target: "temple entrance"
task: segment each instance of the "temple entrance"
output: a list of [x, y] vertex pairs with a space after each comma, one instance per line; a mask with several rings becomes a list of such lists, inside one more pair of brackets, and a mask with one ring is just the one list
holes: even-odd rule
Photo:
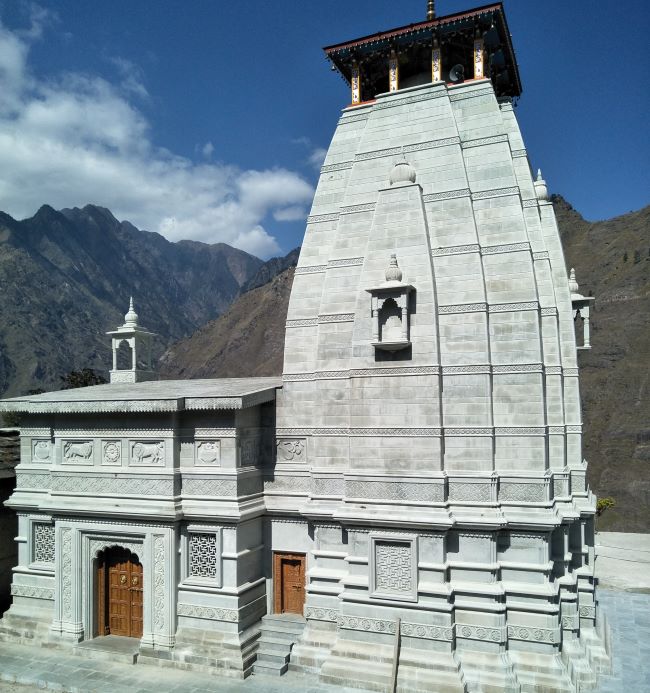
[[136, 555], [121, 547], [112, 547], [99, 553], [97, 560], [96, 598], [97, 608], [97, 636], [111, 635], [141, 638], [143, 633], [143, 567]]
[[273, 579], [274, 583], [274, 612], [278, 614], [287, 613], [297, 614], [302, 616], [305, 602], [305, 554], [274, 553]]

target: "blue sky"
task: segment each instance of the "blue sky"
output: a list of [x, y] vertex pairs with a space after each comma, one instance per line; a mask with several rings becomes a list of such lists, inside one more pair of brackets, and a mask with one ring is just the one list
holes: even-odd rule
[[[264, 257], [289, 250], [300, 243], [320, 164], [342, 108], [349, 102], [349, 90], [337, 74], [330, 71], [321, 46], [424, 19], [426, 0], [265, 0], [113, 0], [109, 2], [68, 0], [33, 3], [21, 0], [0, 0], [0, 163], [0, 209], [20, 218], [32, 215], [43, 202], [58, 208], [93, 203], [109, 207], [117, 216], [176, 240], [187, 237], [208, 242], [225, 241]], [[604, 219], [650, 203], [649, 56], [650, 9], [647, 1], [573, 0], [506, 0], [505, 7], [525, 88], [517, 112], [533, 167], [541, 167], [551, 191], [563, 194], [587, 219]], [[439, 16], [482, 4], [458, 0], [437, 0]]]

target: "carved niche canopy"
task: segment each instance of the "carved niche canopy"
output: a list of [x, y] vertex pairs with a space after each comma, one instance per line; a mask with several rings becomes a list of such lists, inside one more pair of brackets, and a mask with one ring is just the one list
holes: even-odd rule
[[398, 265], [396, 255], [392, 253], [386, 275], [386, 281], [377, 287], [366, 289], [371, 295], [371, 303], [373, 334], [372, 345], [377, 349], [388, 351], [397, 351], [410, 346], [410, 308], [409, 295], [415, 290], [413, 286], [402, 282], [402, 272]]

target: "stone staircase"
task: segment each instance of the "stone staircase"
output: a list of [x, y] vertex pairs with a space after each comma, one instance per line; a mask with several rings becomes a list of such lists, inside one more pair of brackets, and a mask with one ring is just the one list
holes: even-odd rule
[[303, 632], [306, 624], [305, 618], [296, 614], [272, 614], [263, 617], [258, 644], [257, 656], [252, 673], [279, 676], [287, 671], [292, 648]]

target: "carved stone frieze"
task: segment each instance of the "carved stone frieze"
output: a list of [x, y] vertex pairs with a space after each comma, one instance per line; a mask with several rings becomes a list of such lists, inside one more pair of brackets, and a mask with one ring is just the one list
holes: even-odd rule
[[454, 630], [453, 626], [441, 626], [416, 623], [402, 622], [400, 628], [400, 632], [402, 636], [425, 639], [432, 640], [437, 640], [451, 642], [454, 637]]
[[345, 486], [345, 495], [350, 498], [369, 499], [422, 502], [434, 503], [444, 501], [444, 483], [418, 483], [406, 481], [360, 480], [347, 480]]
[[120, 466], [121, 464], [122, 450], [121, 441], [104, 441], [102, 444], [102, 465], [115, 466]]
[[589, 605], [585, 606], [579, 606], [579, 616], [582, 618], [595, 619], [596, 615], [595, 606], [593, 605]]
[[183, 495], [209, 496], [233, 496], [237, 495], [237, 482], [233, 479], [210, 479], [196, 478], [184, 475], [182, 483], [182, 491]]
[[130, 457], [129, 464], [141, 466], [163, 466], [165, 457], [165, 446], [164, 441], [147, 442], [141, 441], [130, 442]]
[[50, 472], [41, 473], [29, 472], [31, 473], [17, 472], [16, 477], [17, 478], [16, 485], [16, 489], [24, 489], [28, 490], [33, 489], [48, 489], [50, 486]]
[[160, 631], [164, 629], [166, 617], [165, 600], [165, 537], [160, 535], [155, 535], [153, 539], [153, 583], [154, 597], [153, 601], [154, 609], [154, 622], [156, 630]]
[[331, 213], [316, 215], [308, 216], [307, 221], [308, 224], [313, 223], [318, 223], [332, 221], [338, 221], [339, 215], [338, 211], [333, 213]]
[[314, 265], [308, 266], [296, 267], [294, 271], [295, 275], [310, 274], [321, 273], [327, 271], [327, 265]]
[[440, 147], [460, 144], [460, 138], [456, 136], [445, 138], [407, 145], [403, 146], [403, 152], [406, 153], [426, 150]]
[[345, 492], [345, 481], [343, 478], [329, 477], [314, 477], [312, 485], [313, 489], [312, 491], [314, 496], [343, 496]]
[[501, 482], [499, 488], [499, 501], [508, 502], [522, 502], [526, 503], [539, 502], [544, 502], [546, 499], [546, 487], [544, 483], [523, 483]]
[[496, 627], [492, 626], [478, 626], [456, 622], [455, 627], [456, 637], [477, 640], [496, 642], [505, 642], [507, 638], [506, 632], [506, 628], [503, 626]]
[[530, 302], [507, 303], [503, 304], [491, 304], [489, 307], [489, 312], [493, 313], [529, 310], [539, 310], [539, 305], [537, 301], [532, 301]]
[[470, 502], [492, 502], [492, 497], [491, 482], [462, 482], [449, 480], [448, 500], [457, 502], [461, 501]]
[[329, 260], [327, 266], [328, 269], [333, 268], [353, 266], [359, 266], [363, 265], [364, 257], [355, 257], [353, 258], [344, 258]]
[[530, 251], [531, 247], [529, 242], [522, 242], [518, 243], [506, 244], [502, 245], [486, 246], [482, 247], [481, 251], [483, 255], [489, 255], [525, 251]]
[[340, 214], [348, 214], [362, 212], [370, 211], [374, 211], [376, 204], [375, 202], [370, 202], [366, 203], [340, 207]]
[[[342, 162], [333, 164], [323, 165], [321, 168], [321, 174], [333, 172], [343, 170], [347, 170], [351, 169], [353, 165], [353, 161]], [[343, 122], [350, 122], [349, 119]]]
[[470, 140], [465, 141], [461, 143], [463, 149], [471, 148], [481, 146], [496, 144], [508, 141], [508, 135], [504, 134]]
[[479, 200], [497, 197], [515, 195], [519, 195], [519, 187], [517, 186], [488, 190], [476, 192], [472, 193], [472, 200]]
[[[480, 246], [477, 244], [468, 244], [466, 245], [452, 246], [441, 248], [435, 248], [431, 250], [431, 255], [435, 257], [440, 256], [455, 255], [476, 252], [480, 252]], [[466, 191], [469, 195], [469, 190]]]
[[311, 489], [311, 478], [308, 476], [282, 475], [277, 474], [272, 478], [264, 478], [264, 487], [265, 491], [278, 492], [309, 492]]
[[89, 475], [85, 474], [71, 474], [67, 475], [57, 473], [52, 475], [51, 486], [52, 491], [60, 493], [78, 493], [100, 495], [108, 494], [113, 495], [167, 495], [171, 496], [177, 494], [178, 481], [176, 476], [169, 476], [165, 478], [153, 478], [149, 476], [143, 476], [123, 475], [117, 476], [106, 474]]
[[[402, 147], [393, 147], [384, 149], [360, 153], [355, 154], [355, 161], [364, 161], [372, 159], [399, 155], [402, 151]], [[378, 104], [375, 108], [379, 108]]]
[[72, 529], [63, 527], [61, 530], [61, 574], [60, 578], [61, 584], [61, 599], [63, 620], [70, 621], [72, 617]]
[[11, 586], [11, 596], [26, 597], [39, 599], [52, 600], [54, 599], [54, 589], [14, 583]]
[[538, 628], [531, 626], [508, 626], [508, 640], [528, 640], [532, 642], [545, 642], [553, 644], [553, 645], [561, 641], [560, 628]]
[[179, 602], [177, 606], [177, 615], [182, 616], [235, 623], [238, 621], [238, 614], [237, 610], [202, 606]]
[[445, 305], [439, 305], [438, 310], [439, 314], [455, 314], [473, 312], [487, 312], [487, 303], [469, 303], [467, 304]]
[[305, 617], [308, 619], [332, 622], [337, 622], [340, 617], [340, 612], [336, 609], [316, 607], [305, 607]]
[[71, 464], [92, 465], [94, 446], [94, 440], [78, 440], [76, 441], [62, 441], [62, 445], [63, 463]]
[[394, 635], [396, 631], [396, 621], [387, 619], [380, 619], [354, 616], [340, 615], [337, 622], [340, 629], [353, 630], [390, 634]]

